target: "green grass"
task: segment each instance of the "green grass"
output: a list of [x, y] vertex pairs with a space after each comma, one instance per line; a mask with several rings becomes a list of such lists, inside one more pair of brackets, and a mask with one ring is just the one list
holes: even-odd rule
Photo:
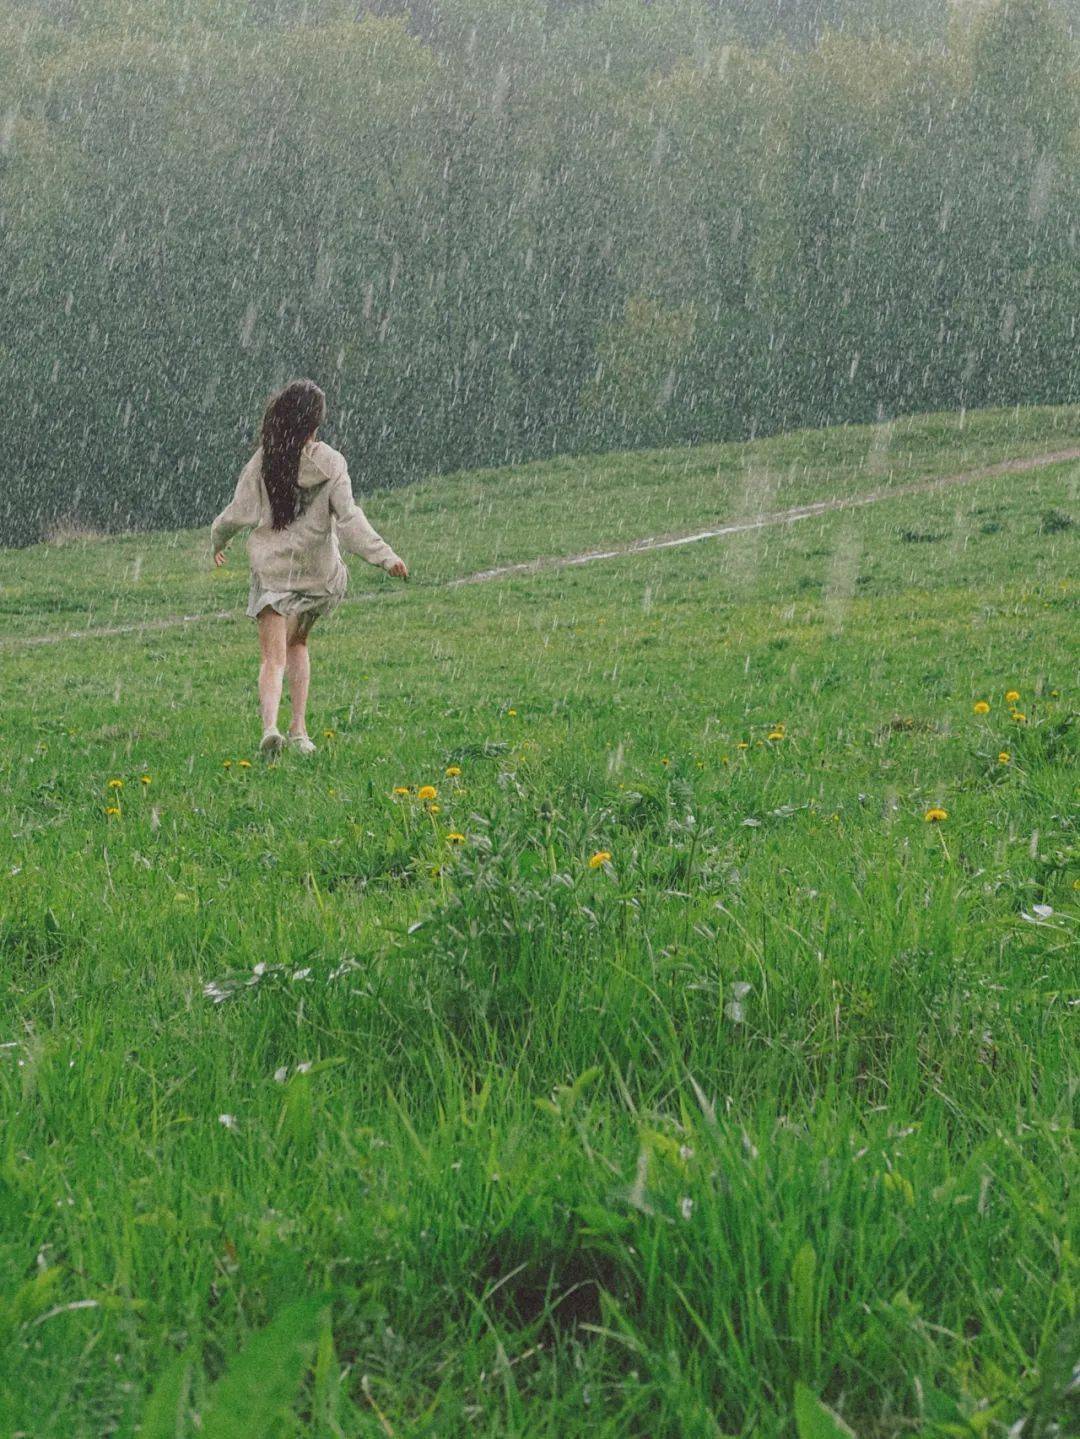
[[[725, 444], [637, 453], [563, 458], [518, 467], [447, 476], [401, 489], [362, 496], [376, 528], [409, 556], [417, 589], [487, 568], [682, 531], [834, 497], [862, 493], [976, 468], [996, 461], [1080, 447], [1080, 406], [934, 415], [881, 425], [798, 432], [747, 445]], [[198, 614], [245, 605], [249, 578], [241, 545], [225, 570], [209, 568], [208, 529], [41, 546], [6, 554], [0, 602], [0, 639], [157, 618], [179, 612]], [[353, 594], [385, 589], [382, 574], [365, 565], [353, 571]], [[231, 496], [236, 475], [224, 465], [213, 505], [220, 508]], [[364, 488], [363, 461], [353, 457], [351, 469], [357, 494]]]
[[[314, 630], [313, 759], [253, 765], [255, 644], [250, 620], [21, 649], [18, 635], [240, 605], [247, 582], [241, 546], [223, 578], [206, 574], [206, 532], [43, 547], [5, 556], [0, 854], [0, 1435], [172, 1435], [800, 1436], [838, 1432], [823, 1404], [864, 1436], [1001, 1434], [1027, 1416], [1024, 1439], [1075, 1423], [1078, 1344], [1076, 1160], [1078, 957], [1076, 529], [1044, 517], [1077, 515], [1080, 466], [1067, 464], [678, 549], [448, 591], [433, 582], [484, 567], [1063, 448], [1080, 434], [1077, 411], [1011, 412], [898, 423], [883, 462], [881, 432], [853, 429], [675, 454], [611, 456], [450, 479], [368, 501], [369, 516], [414, 566], [410, 589], [353, 569], [352, 590], [380, 592]], [[437, 815], [414, 794], [438, 786]]]

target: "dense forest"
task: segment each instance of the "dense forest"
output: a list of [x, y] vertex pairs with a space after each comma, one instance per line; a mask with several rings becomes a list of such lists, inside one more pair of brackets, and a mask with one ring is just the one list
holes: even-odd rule
[[0, 392], [5, 418], [0, 543], [27, 543], [57, 522], [98, 527], [200, 524], [223, 502], [254, 443], [264, 398], [285, 379], [309, 374], [326, 389], [331, 413], [322, 435], [347, 453], [358, 488], [397, 483], [422, 474], [568, 452], [732, 438], [919, 410], [1076, 400], [1080, 273], [1077, 25], [1080, 1], [810, 0], [373, 0], [0, 0]]

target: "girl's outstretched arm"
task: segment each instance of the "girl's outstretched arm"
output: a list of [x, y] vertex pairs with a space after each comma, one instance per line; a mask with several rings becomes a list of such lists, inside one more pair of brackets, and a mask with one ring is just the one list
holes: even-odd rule
[[259, 519], [259, 478], [261, 467], [261, 452], [256, 452], [243, 468], [237, 483], [233, 499], [211, 524], [211, 548], [215, 555], [222, 553], [229, 542], [240, 530], [257, 526]]
[[369, 562], [403, 578], [407, 577], [407, 567], [388, 543], [379, 536], [355, 501], [347, 468], [343, 466], [341, 472], [334, 481], [330, 496], [330, 508], [337, 522], [337, 534], [342, 548], [363, 558]]

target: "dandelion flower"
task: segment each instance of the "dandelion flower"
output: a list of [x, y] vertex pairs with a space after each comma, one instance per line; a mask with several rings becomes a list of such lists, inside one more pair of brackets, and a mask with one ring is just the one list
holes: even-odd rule
[[938, 807], [932, 807], [925, 812], [924, 821], [932, 823], [944, 822], [948, 818], [948, 814], [945, 809]]
[[980, 715], [984, 715], [990, 712], [990, 706], [988, 702], [984, 700], [979, 700], [974, 703], [973, 708], [973, 713]]
[[463, 843], [465, 839], [465, 835], [459, 832], [449, 832], [446, 837], [447, 841], [454, 844], [458, 844]]
[[664, 767], [670, 766], [671, 760], [667, 757], [662, 757], [660, 762]]
[[409, 787], [405, 786], [398, 786], [393, 788], [393, 793], [396, 795], [408, 795], [410, 792]]
[[140, 783], [144, 786], [150, 785], [152, 781], [152, 778], [149, 774], [145, 774], [140, 777]]
[[767, 737], [770, 741], [779, 741], [785, 738], [784, 732], [781, 730], [772, 730]]
[[331, 728], [326, 728], [323, 732], [324, 738], [328, 739], [332, 739], [336, 737], [336, 731]]
[[423, 785], [418, 791], [418, 798], [423, 801], [434, 801], [437, 797], [437, 788], [432, 785]]
[[1020, 697], [1020, 693], [1014, 689], [1006, 692], [1005, 697], [1006, 702], [1011, 704], [1019, 701]]
[[238, 762], [240, 768], [246, 769], [251, 768], [251, 762], [245, 759], [243, 759]]
[[124, 781], [119, 778], [113, 778], [108, 781], [108, 788], [115, 790], [123, 789], [124, 785]]
[[232, 760], [228, 760], [223, 761], [223, 769], [230, 769], [232, 766]]
[[1011, 716], [1011, 717], [1015, 723], [1022, 724], [1026, 723], [1026, 715], [1018, 711], [1014, 711]]
[[607, 851], [598, 851], [592, 855], [589, 861], [589, 867], [594, 870], [610, 862], [612, 858], [612, 854]]
[[122, 813], [118, 806], [107, 806], [104, 811], [107, 816], [118, 816]]
[[515, 708], [511, 708], [507, 710], [508, 716], [513, 717], [517, 717], [517, 712]]
[[999, 763], [1004, 764], [1010, 763], [1011, 757], [1009, 752], [1002, 750], [998, 756]]
[[441, 807], [436, 803], [431, 803], [427, 805], [427, 812], [433, 815], [440, 813]]
[[744, 741], [738, 742], [736, 747], [740, 750], [745, 750], [749, 748], [749, 743]]
[[446, 768], [445, 773], [446, 776], [452, 778], [460, 776], [462, 771], [460, 767], [456, 765], [451, 765]]

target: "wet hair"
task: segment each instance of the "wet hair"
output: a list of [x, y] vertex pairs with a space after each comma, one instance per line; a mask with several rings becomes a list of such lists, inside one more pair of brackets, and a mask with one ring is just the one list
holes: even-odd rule
[[264, 412], [261, 429], [262, 458], [261, 472], [272, 514], [272, 527], [276, 530], [284, 529], [295, 519], [299, 504], [298, 474], [302, 447], [326, 415], [325, 393], [310, 379], [291, 381], [269, 399]]

